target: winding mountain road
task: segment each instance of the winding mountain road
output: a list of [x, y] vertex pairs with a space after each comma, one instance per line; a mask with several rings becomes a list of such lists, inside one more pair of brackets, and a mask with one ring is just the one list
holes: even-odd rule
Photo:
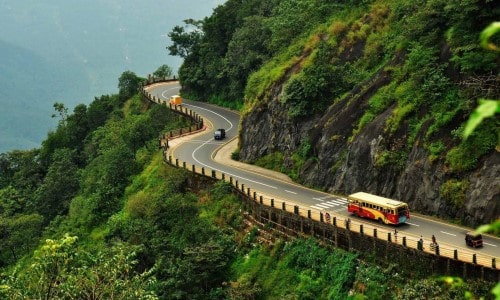
[[[347, 211], [347, 201], [345, 197], [326, 193], [298, 185], [287, 179], [284, 175], [257, 167], [232, 161], [230, 155], [235, 149], [237, 145], [238, 127], [240, 123], [240, 115], [236, 112], [205, 103], [184, 100], [183, 105], [203, 117], [207, 126], [206, 130], [184, 139], [182, 143], [173, 146], [170, 152], [174, 158], [199, 166], [222, 172], [248, 187], [269, 198], [282, 199], [308, 209], [325, 212], [346, 217], [351, 217]], [[484, 235], [484, 248], [473, 249], [466, 246], [464, 241], [465, 233], [471, 229], [458, 226], [413, 213], [411, 213], [411, 218], [407, 223], [397, 227], [398, 236], [406, 236], [410, 239], [418, 240], [422, 236], [424, 240], [424, 246], [430, 244], [431, 236], [435, 235], [437, 242], [441, 245], [456, 249], [463, 255], [471, 255], [475, 253], [486, 257], [493, 258], [498, 262], [500, 257], [500, 239], [489, 235]], [[168, 100], [170, 96], [179, 93], [180, 85], [176, 82], [150, 84], [146, 89], [151, 94], [162, 99]], [[352, 217], [352, 220], [361, 223], [390, 232], [394, 227], [367, 220]], [[221, 141], [214, 140], [213, 133], [218, 128], [226, 128], [226, 139]]]

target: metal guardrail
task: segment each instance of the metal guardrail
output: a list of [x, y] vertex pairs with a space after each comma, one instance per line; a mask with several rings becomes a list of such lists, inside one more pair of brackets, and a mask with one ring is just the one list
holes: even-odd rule
[[[405, 233], [403, 236], [400, 231], [394, 236], [394, 230], [357, 221], [341, 215], [336, 214], [332, 212], [328, 216], [321, 211], [316, 209], [305, 208], [294, 202], [267, 196], [240, 183], [232, 177], [225, 174], [219, 171], [197, 166], [175, 158], [169, 154], [169, 150], [168, 140], [174, 138], [199, 131], [203, 129], [203, 119], [197, 114], [186, 108], [180, 108], [176, 106], [169, 105], [170, 109], [192, 119], [195, 124], [196, 128], [185, 128], [169, 132], [162, 135], [159, 140], [159, 144], [163, 151], [164, 161], [173, 166], [191, 171], [192, 173], [227, 182], [237, 191], [248, 198], [263, 205], [280, 209], [293, 213], [299, 216], [340, 228], [406, 247], [416, 249], [429, 254], [447, 258], [475, 265], [478, 265], [496, 270], [498, 257], [463, 250], [446, 243], [440, 243], [437, 247], [431, 244], [429, 240], [421, 242], [421, 237]], [[153, 96], [146, 91], [147, 85], [162, 82], [172, 81], [172, 80], [148, 78], [148, 84], [142, 87], [142, 94], [148, 99], [153, 102], [164, 105], [168, 105], [165, 101]]]

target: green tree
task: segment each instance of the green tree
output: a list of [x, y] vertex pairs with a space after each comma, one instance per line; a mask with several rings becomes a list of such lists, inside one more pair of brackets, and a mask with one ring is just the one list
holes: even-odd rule
[[72, 197], [75, 196], [79, 189], [79, 181], [78, 168], [73, 159], [73, 150], [64, 148], [55, 150], [53, 157], [53, 161], [50, 166], [47, 174], [42, 183], [36, 191], [35, 198], [37, 210], [45, 217], [48, 224], [56, 215], [63, 215], [67, 213], [69, 207], [69, 203]]
[[0, 218], [0, 266], [5, 265], [9, 265], [16, 262], [21, 257], [29, 252], [37, 245], [43, 229], [43, 218], [40, 214], [19, 214], [9, 217], [4, 216]]
[[25, 270], [19, 265], [13, 271], [0, 281], [0, 296], [10, 299], [157, 299], [153, 289], [155, 280], [150, 271], [140, 273], [134, 270], [137, 263], [135, 259], [137, 248], [119, 244], [112, 247], [108, 250], [99, 250], [90, 252], [77, 247], [77, 237], [67, 235], [59, 240], [47, 240], [41, 248], [35, 252], [30, 265]]
[[17, 189], [10, 185], [6, 187], [1, 189], [0, 190], [0, 216], [4, 217], [8, 217], [13, 216], [17, 214], [23, 213], [26, 207], [27, 199], [22, 196]]
[[89, 131], [93, 131], [104, 124], [108, 118], [108, 117], [112, 112], [118, 105], [118, 95], [103, 95], [95, 98], [93, 102], [89, 104], [87, 111], [87, 116]]
[[179, 26], [175, 26], [172, 30], [168, 35], [171, 40], [173, 44], [167, 47], [169, 54], [175, 56], [179, 56], [185, 58], [190, 55], [194, 46], [200, 41], [203, 34], [201, 30], [202, 21], [190, 19], [183, 20], [185, 24], [183, 27]]
[[118, 82], [119, 94], [119, 100], [124, 101], [130, 98], [137, 93], [139, 88], [140, 84], [143, 80], [134, 73], [135, 72], [129, 71], [124, 71], [119, 78]]
[[228, 45], [228, 50], [224, 58], [224, 71], [227, 75], [229, 79], [229, 95], [237, 99], [242, 99], [248, 75], [259, 68], [270, 56], [268, 45], [271, 33], [267, 25], [265, 16], [250, 16], [245, 19], [243, 25], [235, 31]]
[[41, 183], [45, 175], [46, 171], [40, 163], [40, 151], [36, 149], [33, 150], [15, 150], [6, 154], [3, 154], [0, 158], [0, 183], [2, 188], [10, 185], [16, 190], [20, 197], [26, 199], [26, 205], [29, 207], [33, 207], [29, 200], [33, 198], [33, 194], [36, 189]]
[[157, 70], [153, 72], [153, 74], [155, 77], [166, 78], [171, 78], [173, 74], [171, 67], [165, 64], [161, 65], [163, 66], [158, 67], [158, 69]]

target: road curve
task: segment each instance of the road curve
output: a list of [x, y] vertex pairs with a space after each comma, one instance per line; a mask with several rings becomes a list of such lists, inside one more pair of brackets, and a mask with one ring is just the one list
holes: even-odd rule
[[[240, 115], [236, 112], [205, 103], [191, 101], [184, 99], [183, 105], [203, 117], [207, 126], [206, 130], [175, 146], [171, 151], [172, 155], [181, 161], [221, 172], [236, 179], [239, 183], [259, 192], [269, 198], [283, 199], [308, 209], [331, 213], [335, 215], [350, 217], [346, 207], [346, 197], [326, 193], [308, 188], [283, 179], [283, 175], [268, 171], [263, 171], [250, 165], [230, 163], [230, 155], [215, 155], [226, 144], [236, 145], [233, 139], [237, 139], [240, 120]], [[484, 235], [484, 247], [479, 249], [466, 248], [464, 240], [465, 233], [471, 229], [447, 223], [413, 213], [410, 220], [405, 224], [397, 227], [398, 235], [412, 237], [416, 239], [423, 237], [425, 246], [430, 242], [432, 234], [436, 237], [437, 243], [456, 249], [461, 253], [467, 253], [471, 255], [475, 253], [494, 257], [498, 262], [500, 257], [500, 239], [489, 235]], [[180, 87], [177, 82], [167, 82], [150, 85], [146, 89], [151, 95], [167, 101], [171, 95], [179, 93]], [[226, 139], [222, 141], [213, 140], [213, 131], [218, 128], [226, 128]], [[388, 231], [392, 231], [394, 227], [382, 225], [369, 220], [355, 218], [356, 221], [374, 227], [383, 227]]]

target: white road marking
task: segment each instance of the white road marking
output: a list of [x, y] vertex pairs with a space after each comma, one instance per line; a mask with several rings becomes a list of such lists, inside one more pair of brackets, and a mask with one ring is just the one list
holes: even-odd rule
[[493, 247], [497, 247], [497, 245], [495, 245], [483, 242], [483, 244], [488, 245]]
[[321, 203], [323, 204], [317, 204], [314, 206], [318, 206], [324, 208], [330, 208], [331, 206], [327, 204]]
[[456, 234], [448, 233], [449, 232], [440, 231], [441, 233], [446, 234], [452, 236], [456, 236]]
[[172, 90], [180, 89], [180, 86], [178, 86], [174, 87], [165, 89], [161, 94], [163, 98], [164, 97], [165, 99], [169, 99], [168, 95], [167, 97], [166, 94], [166, 93], [171, 91]]
[[207, 141], [199, 140], [187, 140], [182, 143], [184, 143], [189, 144], [187, 143], [192, 144], [203, 144], [201, 143], [205, 144], [218, 145], [222, 145], [225, 143], [223, 142], [218, 142], [214, 141], [207, 143], [205, 142]]
[[[200, 165], [225, 174], [230, 176], [248, 181], [253, 183], [262, 185], [270, 188], [277, 189], [277, 187], [275, 186], [269, 185], [262, 182], [249, 179], [235, 174], [224, 172], [221, 170], [208, 165], [203, 163], [200, 161], [195, 157], [195, 153], [199, 150], [205, 145], [210, 143], [214, 141], [212, 137], [204, 142], [193, 151], [191, 157], [192, 155], [193, 160], [197, 162]], [[199, 107], [200, 106], [186, 104], [186, 106], [189, 106], [196, 107], [199, 109], [205, 110], [219, 116], [229, 123], [230, 125], [229, 129], [226, 129], [227, 132], [233, 128], [233, 124], [228, 119], [221, 115], [215, 112], [205, 108]]]
[[332, 203], [336, 203], [338, 205], [343, 205], [347, 203], [342, 201], [336, 200], [332, 200], [328, 202]]
[[188, 104], [184, 104], [184, 106], [188, 106], [195, 107], [199, 109], [207, 111], [212, 113], [220, 117], [226, 121], [230, 126], [227, 130], [226, 128], [226, 132], [230, 131], [233, 127], [233, 123], [230, 121], [225, 117], [220, 114], [216, 113], [215, 111], [209, 110], [209, 109], [194, 105]]
[[337, 206], [340, 204], [331, 203], [327, 202], [325, 203], [320, 204], [326, 206], [328, 207], [332, 207]]
[[310, 207], [318, 210], [322, 210], [323, 208], [322, 207], [318, 207], [313, 205], [314, 206], [310, 206]]
[[297, 193], [292, 191], [286, 190], [284, 191], [292, 194], [297, 194]]
[[332, 203], [336, 203], [340, 205], [348, 203], [347, 202], [345, 199], [341, 198], [336, 198], [332, 196], [324, 196], [326, 197], [317, 198], [313, 198], [311, 199], [323, 202], [326, 200], [324, 199], [333, 199], [328, 201], [328, 202]]
[[405, 223], [407, 224], [419, 227], [420, 225], [415, 224], [407, 222]]

